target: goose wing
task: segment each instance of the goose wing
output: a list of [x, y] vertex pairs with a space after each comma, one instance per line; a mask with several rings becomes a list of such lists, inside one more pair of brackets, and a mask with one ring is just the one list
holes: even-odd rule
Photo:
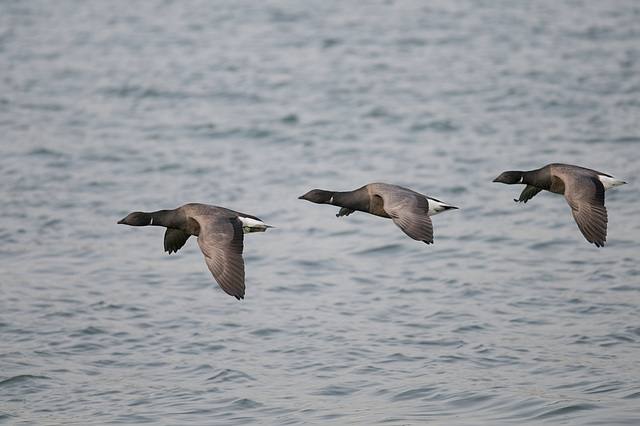
[[242, 225], [236, 217], [224, 215], [209, 215], [205, 216], [192, 217], [200, 224], [200, 232], [198, 238], [198, 243], [204, 255], [206, 263], [214, 278], [225, 292], [239, 299], [243, 299], [245, 292], [243, 250], [243, 238]]
[[180, 230], [172, 228], [167, 228], [165, 233], [164, 242], [164, 247], [165, 251], [169, 253], [176, 252], [183, 247], [190, 235]]
[[519, 202], [523, 202], [525, 203], [539, 193], [542, 189], [531, 185], [526, 185], [526, 186], [520, 195], [518, 199], [514, 199], [514, 201]]
[[419, 194], [397, 189], [387, 191], [380, 191], [375, 195], [382, 198], [384, 210], [398, 227], [407, 235], [411, 238], [429, 244], [433, 243], [433, 229], [432, 222], [428, 214], [429, 206], [427, 198]]
[[576, 177], [560, 174], [558, 177], [563, 180], [565, 187], [564, 195], [572, 210], [573, 216], [582, 234], [589, 242], [594, 244], [598, 247], [603, 246], [606, 239], [608, 218], [606, 209], [604, 203], [605, 199], [604, 195], [605, 191], [604, 185], [600, 182], [596, 176], [582, 176]]

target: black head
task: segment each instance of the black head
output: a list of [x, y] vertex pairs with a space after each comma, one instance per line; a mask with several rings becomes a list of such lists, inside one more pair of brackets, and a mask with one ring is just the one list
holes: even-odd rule
[[319, 189], [314, 189], [301, 196], [297, 199], [302, 199], [310, 201], [314, 203], [322, 204], [329, 203], [334, 193], [330, 191], [327, 191]]
[[140, 212], [131, 213], [121, 220], [116, 223], [120, 224], [124, 224], [132, 226], [146, 226], [150, 225], [152, 220], [152, 216], [150, 213]]
[[523, 172], [519, 171], [505, 171], [492, 182], [498, 182], [508, 184], [515, 184], [522, 183], [523, 176]]

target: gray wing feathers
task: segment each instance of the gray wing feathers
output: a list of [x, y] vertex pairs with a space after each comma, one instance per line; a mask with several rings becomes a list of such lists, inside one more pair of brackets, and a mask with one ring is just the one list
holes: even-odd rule
[[578, 180], [570, 179], [562, 179], [565, 183], [565, 197], [572, 210], [573, 216], [582, 234], [589, 242], [594, 244], [598, 247], [604, 246], [606, 240], [608, 216], [604, 203], [604, 194], [605, 190], [603, 184], [595, 177], [590, 177], [589, 180], [582, 179]]
[[433, 243], [433, 229], [432, 222], [428, 214], [428, 201], [425, 197], [406, 191], [395, 191], [391, 194], [382, 193], [378, 194], [384, 200], [384, 209], [398, 227], [407, 235], [411, 238], [429, 244]]
[[241, 223], [235, 218], [220, 216], [202, 216], [193, 218], [200, 224], [200, 233], [198, 237], [198, 243], [204, 255], [206, 263], [214, 278], [225, 292], [239, 299], [244, 299], [245, 290], [244, 279], [245, 275], [242, 255], [243, 247], [243, 235]]

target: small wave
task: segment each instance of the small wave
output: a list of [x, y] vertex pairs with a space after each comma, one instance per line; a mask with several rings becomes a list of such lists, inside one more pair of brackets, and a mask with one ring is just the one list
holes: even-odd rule
[[5, 386], [22, 383], [29, 382], [36, 380], [50, 380], [50, 378], [46, 376], [30, 375], [17, 375], [19, 376], [14, 376], [4, 380], [0, 381], [0, 386]]
[[234, 406], [241, 409], [253, 409], [258, 408], [263, 406], [265, 405], [261, 403], [248, 398], [242, 398], [233, 402], [233, 406]]
[[[588, 403], [584, 403], [572, 404], [550, 410], [542, 414], [532, 418], [531, 420], [549, 420], [553, 418], [561, 418], [569, 414], [574, 413], [578, 411], [585, 411], [597, 409], [598, 405], [592, 403]], [[561, 401], [557, 401], [556, 404], [563, 402]], [[574, 418], [576, 416], [571, 416]]]
[[359, 251], [354, 254], [359, 255], [365, 255], [385, 253], [392, 253], [396, 252], [402, 248], [403, 246], [399, 244], [389, 244], [375, 247], [374, 247]]
[[345, 396], [353, 394], [358, 392], [358, 388], [338, 385], [331, 385], [323, 388], [313, 393], [314, 395], [331, 396]]
[[433, 397], [438, 395], [442, 390], [437, 386], [423, 386], [425, 387], [420, 387], [403, 391], [398, 393], [391, 397], [391, 400], [395, 402], [399, 401], [403, 401], [415, 399], [421, 399]]
[[62, 152], [57, 151], [44, 147], [39, 147], [28, 152], [27, 155], [34, 156], [39, 156], [57, 158], [69, 157], [69, 155]]
[[283, 331], [279, 329], [269, 328], [264, 328], [262, 329], [256, 330], [251, 332], [252, 335], [264, 337], [270, 336], [274, 334], [280, 333]]
[[216, 383], [233, 382], [237, 383], [241, 383], [249, 381], [254, 381], [255, 379], [247, 374], [242, 372], [230, 369], [226, 369], [213, 376], [207, 379], [207, 381], [211, 381]]
[[435, 120], [430, 122], [424, 123], [416, 123], [411, 126], [410, 129], [411, 132], [421, 132], [427, 130], [432, 130], [441, 133], [448, 133], [458, 131], [463, 127], [450, 120], [446, 119], [444, 120]]
[[19, 106], [22, 108], [31, 110], [50, 111], [60, 111], [65, 110], [63, 106], [59, 104], [48, 104], [44, 103], [40, 104], [35, 103], [37, 104], [23, 104]]

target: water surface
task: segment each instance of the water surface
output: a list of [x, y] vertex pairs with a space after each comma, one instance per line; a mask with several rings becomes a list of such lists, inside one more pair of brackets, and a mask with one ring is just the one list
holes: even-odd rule
[[[444, 2], [394, 1], [365, 2], [88, 2], [2, 2], [0, 6], [0, 273], [0, 419], [11, 424], [159, 423], [164, 424], [523, 424], [636, 424], [640, 416], [640, 234], [638, 185], [640, 142], [640, 8], [634, 1]], [[162, 229], [121, 227], [115, 223], [130, 211], [172, 208], [188, 202], [212, 203], [253, 214], [277, 228], [245, 238], [247, 298], [240, 302], [222, 292], [210, 276], [195, 240], [170, 257], [163, 253]], [[543, 192], [525, 205], [512, 202], [523, 188], [490, 183], [503, 170], [536, 168], [551, 162], [568, 162], [611, 173], [629, 184], [606, 192], [609, 220], [607, 245], [599, 250], [581, 237], [563, 197]], [[337, 209], [296, 199], [311, 188], [349, 190], [374, 181], [397, 183], [461, 207], [433, 218], [435, 245], [411, 241], [390, 221], [360, 213], [336, 219]]]

